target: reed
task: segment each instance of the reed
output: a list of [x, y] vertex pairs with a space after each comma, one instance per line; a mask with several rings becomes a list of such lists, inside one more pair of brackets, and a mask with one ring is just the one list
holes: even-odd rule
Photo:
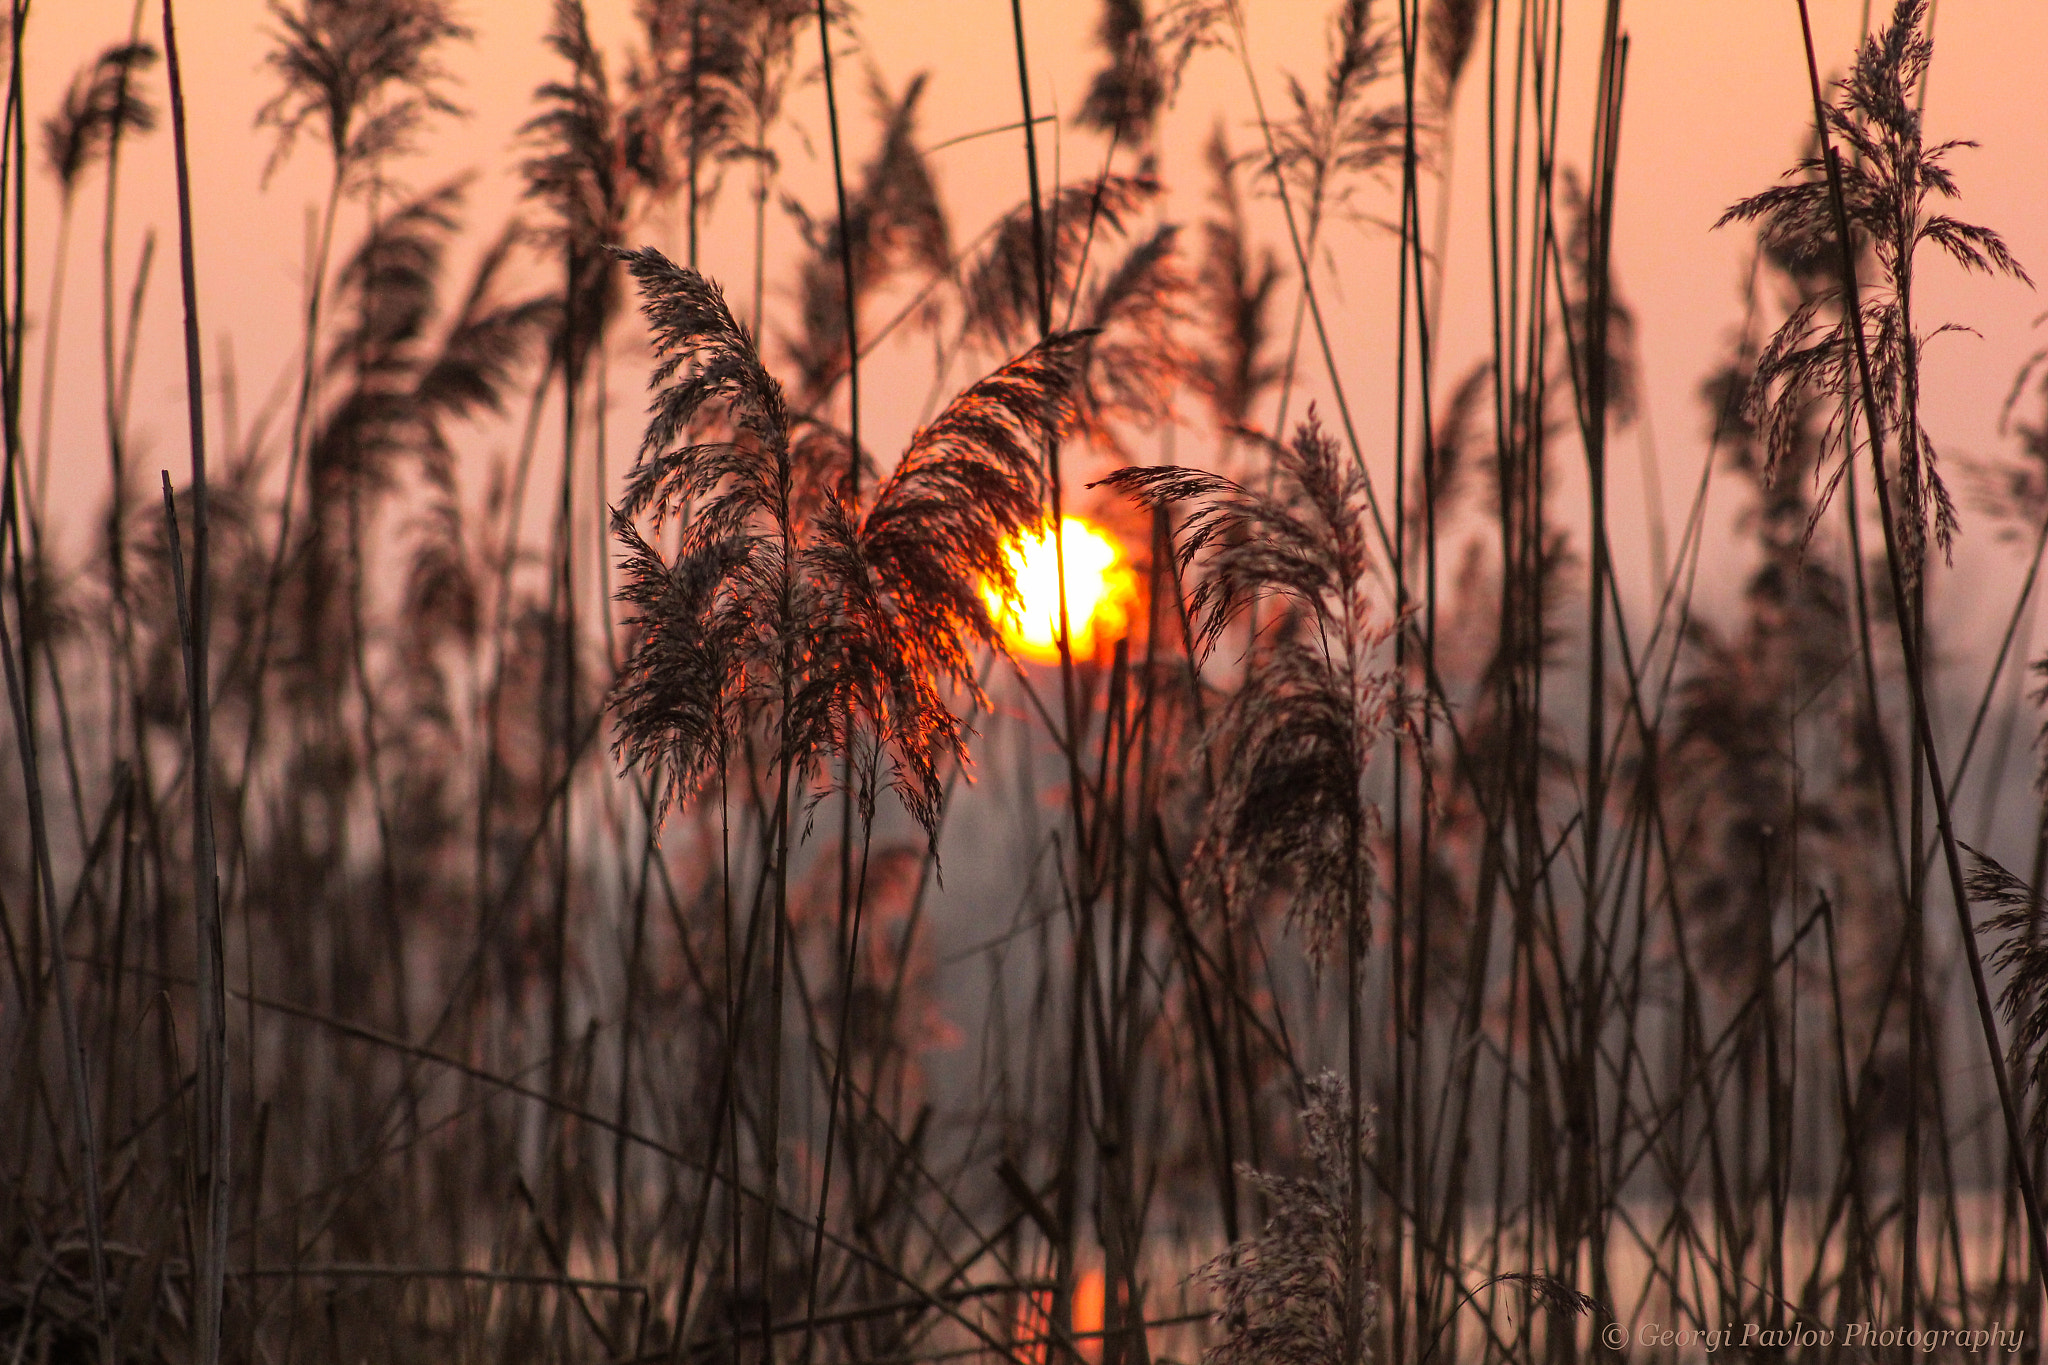
[[[186, 158], [196, 56], [117, 34], [30, 130], [39, 32], [16, 3], [0, 161], [0, 629], [13, 738], [0, 881], [0, 1350], [17, 1360], [328, 1359], [1075, 1365], [1618, 1358], [1641, 1325], [2042, 1327], [2038, 1188], [2048, 1144], [2047, 814], [2024, 805], [2026, 846], [1990, 855], [2019, 796], [2035, 577], [2048, 530], [2039, 357], [2013, 383], [2011, 452], [1972, 466], [1991, 532], [2033, 553], [1993, 659], [1959, 654], [1943, 614], [1962, 487], [1927, 418], [1925, 255], [2023, 284], [2003, 239], [1953, 210], [1961, 152], [1921, 97], [1935, 53], [1922, 0], [1891, 6], [1830, 88], [1813, 52], [1811, 153], [1722, 221], [1757, 236], [1735, 330], [1700, 393], [1711, 440], [1683, 527], [1653, 548], [1654, 595], [1631, 593], [1616, 462], [1648, 399], [1637, 335], [1658, 316], [1620, 274], [1616, 225], [1659, 172], [1623, 157], [1631, 49], [1620, 3], [1344, 0], [1315, 73], [1268, 73], [1248, 41], [1273, 14], [1216, 0], [1104, 0], [1074, 110], [1045, 114], [1046, 15], [1019, 0], [1005, 17], [1021, 118], [980, 137], [1022, 163], [1004, 204], [949, 203], [931, 97], [956, 71], [858, 73], [868, 15], [817, 0], [643, 0], [614, 51], [597, 7], [557, 0], [542, 21], [549, 73], [509, 139], [524, 193], [511, 222], [477, 222], [470, 177], [406, 186], [411, 154], [453, 134], [462, 23], [438, 0], [273, 3], [269, 168], [314, 142], [326, 169], [279, 399], [245, 424], [231, 372], [201, 375], [205, 235], [178, 217], [191, 473], [146, 514], [132, 489], [153, 248], [122, 278], [114, 233], [143, 156]], [[1078, 513], [1122, 547], [1121, 625], [1057, 605], [1050, 662], [1034, 662], [1005, 626], [1026, 534], [1079, 550]], [[102, 174], [97, 412], [64, 390], [74, 205]], [[1193, 127], [1179, 96], [1208, 78], [1241, 80], [1254, 127]], [[59, 498], [58, 454], [102, 439], [112, 481], [100, 506]], [[782, 164], [812, 137], [831, 188], [800, 204]], [[907, 440], [881, 438], [906, 371], [932, 398]], [[634, 455], [617, 468], [612, 417], [646, 377]], [[1486, 160], [1483, 200], [1451, 194], [1452, 153]], [[1391, 305], [1376, 325], [1336, 304], [1379, 277]], [[1478, 328], [1443, 301], [1468, 280], [1486, 296]], [[58, 551], [72, 522], [103, 528], [79, 564]]]

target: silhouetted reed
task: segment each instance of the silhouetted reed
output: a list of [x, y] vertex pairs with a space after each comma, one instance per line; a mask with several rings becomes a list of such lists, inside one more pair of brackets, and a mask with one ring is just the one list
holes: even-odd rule
[[[2048, 978], [2039, 904], [2048, 820], [2015, 800], [2033, 569], [1981, 687], [1940, 608], [1956, 515], [1924, 423], [1916, 251], [2023, 281], [2000, 238], [1942, 212], [1957, 187], [1917, 107], [1932, 52], [1921, 0], [1898, 2], [1817, 110], [1821, 150], [1727, 216], [1760, 232], [1745, 312], [1701, 394], [1711, 445], [1685, 520], [1640, 585], [1609, 456], [1642, 408], [1649, 303], [1617, 277], [1613, 225], [1640, 184], [1618, 170], [1628, 48], [1618, 6], [1340, 0], [1324, 69], [1264, 106], [1244, 7], [1229, 0], [1104, 0], [1054, 184], [1020, 4], [1016, 192], [973, 213], [944, 197], [927, 126], [951, 72], [872, 72], [864, 105], [840, 99], [867, 15], [817, 0], [637, 0], [616, 51], [596, 10], [558, 0], [535, 22], [550, 68], [515, 128], [522, 216], [476, 224], [467, 176], [406, 188], [406, 157], [452, 128], [459, 19], [441, 0], [276, 0], [259, 134], [275, 168], [310, 140], [325, 171], [279, 399], [245, 420], [232, 371], [202, 377], [190, 324], [194, 475], [134, 497], [154, 241], [118, 279], [113, 206], [158, 101], [141, 27], [60, 86], [33, 148], [20, 61], [0, 168], [0, 615], [17, 779], [1, 785], [0, 966], [0, 1346], [23, 1360], [312, 1359], [1059, 1365], [1581, 1359], [1642, 1322], [2040, 1324], [2030, 1176], [2048, 1139]], [[1014, 546], [1076, 507], [1103, 523], [1123, 554], [1125, 628], [1066, 620], [1057, 667], [1008, 653]], [[100, 411], [82, 422], [59, 317], [73, 199], [102, 172]], [[2014, 450], [1977, 466], [1986, 519], [2003, 541], [2048, 548], [2037, 359], [2014, 383]], [[1237, 62], [1250, 84], [1251, 138], [1182, 127], [1175, 90]], [[64, 505], [42, 465], [105, 429], [106, 508]], [[870, 396], [915, 365], [930, 345], [928, 418], [891, 449]], [[822, 110], [833, 137], [829, 199], [781, 170]], [[611, 469], [614, 398], [645, 371], [652, 394], [629, 467]], [[1384, 329], [1328, 308], [1388, 262], [1399, 272]], [[1960, 819], [2031, 852], [1960, 874]], [[1449, 271], [1480, 282], [1485, 326], [1441, 306]], [[1162, 175], [1201, 152], [1188, 223]], [[1945, 896], [1985, 955], [1926, 928]], [[1966, 673], [1975, 714], [1955, 755], [1943, 736]], [[1596, 88], [1578, 81], [1566, 32], [1600, 46]], [[88, 515], [105, 534], [74, 564], [62, 530]], [[767, 218], [779, 203], [802, 241], [784, 258]], [[748, 277], [736, 309], [700, 259]], [[1988, 1051], [1953, 1023], [1975, 991]]]

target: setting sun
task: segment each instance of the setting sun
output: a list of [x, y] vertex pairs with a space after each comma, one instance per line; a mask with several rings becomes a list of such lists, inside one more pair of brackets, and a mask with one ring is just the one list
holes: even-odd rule
[[1052, 662], [1058, 659], [1059, 560], [1064, 559], [1070, 642], [1075, 657], [1092, 658], [1099, 642], [1105, 644], [1127, 633], [1137, 583], [1116, 542], [1108, 533], [1077, 517], [1064, 517], [1061, 522], [1063, 555], [1056, 557], [1050, 528], [1026, 533], [1009, 554], [1016, 580], [1017, 600], [1006, 603], [992, 585], [983, 592], [1013, 652], [1032, 662]]

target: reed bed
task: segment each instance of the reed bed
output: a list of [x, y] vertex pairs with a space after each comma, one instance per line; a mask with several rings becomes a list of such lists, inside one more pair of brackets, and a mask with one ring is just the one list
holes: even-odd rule
[[[834, 0], [637, 0], [627, 47], [606, 51], [581, 0], [554, 0], [545, 38], [557, 67], [519, 134], [526, 200], [501, 228], [472, 221], [469, 180], [415, 186], [407, 160], [461, 111], [450, 55], [489, 17], [436, 0], [271, 0], [272, 168], [310, 158], [325, 172], [279, 405], [246, 425], [203, 355], [175, 14], [144, 4], [48, 112], [24, 107], [42, 14], [14, 0], [0, 169], [0, 587], [11, 746], [0, 797], [0, 1348], [11, 1361], [501, 1360], [1252, 1365], [1704, 1357], [1718, 1328], [1776, 1360], [1969, 1354], [1842, 1341], [1848, 1323], [1931, 1334], [1997, 1328], [2039, 1359], [2048, 1137], [2048, 809], [2028, 795], [2030, 844], [2000, 861], [1957, 835], [2028, 780], [2020, 686], [2048, 517], [2048, 370], [2015, 378], [2011, 452], [1973, 472], [1992, 519], [2032, 554], [1989, 675], [1958, 696], [1935, 605], [1967, 498], [1922, 415], [1926, 318], [1914, 272], [1937, 256], [2021, 286], [2026, 267], [1957, 207], [1956, 148], [1922, 126], [1933, 46], [1925, 0], [1897, 0], [1856, 52], [1813, 52], [1807, 154], [1723, 219], [1755, 241], [1741, 328], [1701, 390], [1713, 449], [1648, 605], [1618, 582], [1609, 465], [1643, 402], [1634, 315], [1613, 265], [1616, 208], [1630, 49], [1620, 0], [1341, 0], [1321, 72], [1272, 86], [1238, 0], [1105, 0], [1061, 176], [1032, 87], [1036, 11], [1011, 0], [1019, 118], [984, 142], [1016, 160], [1016, 202], [972, 221], [949, 215], [918, 119], [929, 77], [861, 68], [862, 14]], [[189, 454], [159, 476], [135, 450], [137, 354], [156, 247], [117, 261], [117, 188], [140, 156], [176, 159]], [[1017, 540], [1081, 511], [1122, 544], [1132, 589], [1107, 628], [1060, 604], [1050, 659], [1024, 659], [1004, 626]], [[1490, 328], [1460, 336], [1443, 315], [1453, 151], [1485, 166]], [[1393, 263], [1392, 403], [1365, 405], [1332, 340], [1332, 289]], [[100, 185], [99, 393], [59, 388], [66, 256]], [[867, 429], [904, 337], [930, 350], [928, 412], [899, 449]], [[789, 194], [790, 101], [816, 77], [825, 100], [830, 204]], [[86, 415], [105, 451], [105, 505], [59, 505], [50, 449]], [[1190, 129], [1174, 101], [1193, 62], [1244, 81], [1245, 128]], [[54, 271], [27, 279], [28, 203], [59, 209]], [[752, 243], [732, 292], [698, 268], [712, 230]], [[1592, 90], [1560, 88], [1567, 14], [1598, 51]], [[644, 376], [648, 414], [630, 455], [606, 435]], [[1204, 148], [1202, 185], [1164, 183], [1166, 145]], [[82, 563], [59, 562], [55, 526], [90, 527]]]

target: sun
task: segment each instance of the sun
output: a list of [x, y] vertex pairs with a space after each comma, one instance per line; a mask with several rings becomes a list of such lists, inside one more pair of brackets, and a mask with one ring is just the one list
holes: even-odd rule
[[1050, 527], [1024, 533], [1008, 554], [1016, 581], [1017, 599], [1007, 603], [993, 583], [984, 587], [984, 596], [1013, 652], [1026, 660], [1043, 663], [1058, 661], [1059, 563], [1064, 561], [1070, 647], [1075, 658], [1090, 658], [1127, 633], [1137, 592], [1135, 577], [1114, 538], [1078, 516], [1061, 518], [1063, 555], [1056, 556]]

